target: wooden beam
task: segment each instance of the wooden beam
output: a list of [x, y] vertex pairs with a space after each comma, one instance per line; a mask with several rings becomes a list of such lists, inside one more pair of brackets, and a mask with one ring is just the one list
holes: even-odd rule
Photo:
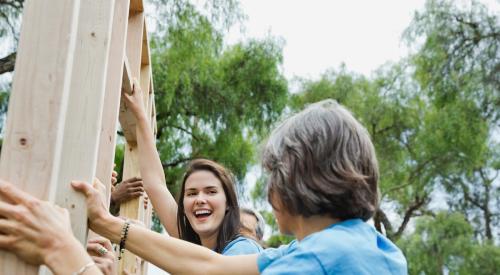
[[[63, 182], [64, 174], [64, 161], [70, 161], [75, 166], [81, 166], [77, 159], [70, 157], [67, 146], [69, 139], [73, 139], [72, 147], [91, 152], [96, 152], [98, 147], [77, 137], [75, 133], [86, 127], [81, 127], [74, 132], [67, 126], [70, 122], [67, 111], [75, 99], [71, 86], [82, 79], [98, 81], [104, 77], [99, 65], [88, 68], [87, 74], [77, 75], [78, 66], [84, 65], [79, 57], [86, 50], [97, 49], [96, 55], [106, 51], [107, 44], [91, 45], [92, 41], [107, 40], [100, 32], [104, 18], [98, 22], [96, 31], [93, 36], [82, 35], [82, 30], [89, 26], [77, 20], [82, 19], [81, 14], [86, 14], [86, 5], [80, 10], [80, 1], [52, 0], [27, 0], [24, 5], [22, 26], [12, 90], [9, 102], [9, 109], [0, 165], [0, 177], [12, 182], [25, 191], [41, 199], [55, 201], [60, 184], [66, 186], [69, 182]], [[38, 267], [25, 264], [11, 254], [0, 251], [0, 274], [38, 274]], [[71, 175], [71, 179], [92, 179], [95, 162], [90, 170], [80, 175]], [[89, 118], [82, 121], [85, 126], [96, 123]], [[84, 213], [80, 218], [85, 225], [86, 218]], [[102, 93], [97, 84], [93, 88]], [[83, 159], [87, 160], [93, 156], [85, 155]], [[89, 57], [94, 61], [98, 58]]]
[[143, 0], [130, 0], [130, 13], [136, 13], [143, 12], [144, 10]]
[[127, 37], [126, 54], [130, 65], [131, 73], [132, 77], [140, 79], [140, 75], [142, 52], [142, 45], [144, 25], [144, 13], [140, 12], [142, 13], [132, 14], [129, 16]]
[[[138, 13], [136, 14], [130, 14], [128, 21], [127, 39], [126, 50], [126, 56], [129, 63], [124, 66], [129, 73], [125, 76], [131, 81], [134, 77], [140, 81], [141, 77], [141, 66], [143, 30], [144, 28], [144, 13]], [[136, 142], [135, 125], [136, 125], [134, 116], [128, 110], [125, 105], [121, 102], [119, 120], [126, 140], [130, 142]], [[127, 92], [127, 87], [124, 86]]]
[[150, 52], [149, 43], [149, 36], [147, 32], [147, 28], [145, 23], [144, 22], [143, 33], [142, 45], [141, 64], [143, 65], [147, 65], [151, 64], [150, 59]]
[[[126, 140], [133, 142], [135, 142], [136, 138], [135, 127], [136, 129], [136, 121], [134, 115], [132, 114], [124, 103], [125, 102], [120, 102], [119, 111], [119, 119], [121, 126], [123, 132]], [[132, 91], [132, 87], [133, 83], [132, 82], [133, 78], [131, 72], [130, 66], [127, 58], [125, 56], [124, 60], [123, 69], [122, 88], [125, 92], [130, 94]]]
[[[24, 5], [21, 31], [12, 89], [9, 101], [9, 105], [1, 157], [0, 162], [0, 177], [5, 180], [10, 181], [23, 190], [39, 198], [46, 200], [54, 200], [57, 183], [56, 176], [61, 159], [61, 151], [66, 109], [72, 73], [79, 10], [80, 6], [78, 1], [55, 0], [27, 0]], [[5, 251], [0, 251], [0, 274], [8, 274], [25, 275], [38, 274], [38, 267], [26, 264], [20, 260], [14, 255]]]
[[101, 118], [103, 106], [106, 82], [108, 57], [111, 38], [111, 30], [114, 1], [104, 0], [86, 0], [81, 3], [73, 72], [66, 115], [66, 121], [62, 143], [60, 167], [56, 175], [58, 184], [55, 203], [68, 209], [70, 213], [73, 233], [82, 243], [86, 245], [87, 229], [86, 204], [83, 194], [74, 191], [70, 184], [71, 180], [80, 180], [88, 182], [92, 182], [95, 175], [99, 142], [99, 136], [101, 129]]
[[[109, 205], [110, 194], [111, 190], [111, 174], [113, 167], [116, 144], [117, 119], [119, 112], [119, 107], [122, 84], [129, 92], [131, 88], [130, 78], [126, 69], [128, 62], [124, 60], [126, 36], [128, 23], [129, 5], [129, 1], [115, 1], [110, 49], [114, 49], [108, 53], [108, 75], [106, 84], [102, 122], [99, 145], [99, 151], [96, 169], [96, 177], [106, 185], [106, 191], [107, 205]], [[124, 75], [129, 77], [125, 79]]]
[[[126, 179], [133, 177], [140, 177], [138, 154], [137, 144], [127, 142], [125, 146], [124, 159], [124, 167], [123, 178]], [[144, 221], [145, 211], [143, 207], [144, 202], [144, 198], [143, 196], [133, 199], [120, 205], [120, 216], [127, 217], [135, 220]], [[124, 269], [131, 274], [141, 274], [142, 266], [141, 259], [135, 255], [128, 251], [125, 251], [122, 259], [119, 263], [119, 274], [123, 274]]]
[[[144, 101], [146, 112], [151, 111], [151, 93], [152, 75], [150, 62], [148, 37], [143, 14], [139, 13], [133, 14], [132, 11], [129, 20], [129, 26], [127, 44], [127, 54], [128, 60], [125, 64], [126, 71], [131, 72], [124, 77], [124, 82], [128, 83], [130, 79], [137, 78], [144, 94]], [[127, 141], [124, 158], [125, 158], [123, 178], [140, 177], [137, 146], [135, 133], [136, 127], [136, 120], [124, 104], [120, 108], [120, 122]], [[132, 219], [138, 220], [143, 222], [147, 228], [150, 228], [152, 211], [151, 203], [148, 204], [148, 208], [144, 209], [144, 197], [142, 197], [126, 202], [120, 206], [120, 215]], [[126, 251], [120, 264], [119, 269], [120, 275], [125, 270], [132, 274], [147, 274], [147, 263], [140, 258], [127, 251]]]
[[150, 82], [151, 74], [151, 67], [148, 65], [142, 65], [141, 70], [141, 80], [140, 82], [141, 88], [143, 92], [146, 113], [148, 114], [150, 113], [149, 111], [151, 107], [150, 96], [150, 86], [151, 80]]

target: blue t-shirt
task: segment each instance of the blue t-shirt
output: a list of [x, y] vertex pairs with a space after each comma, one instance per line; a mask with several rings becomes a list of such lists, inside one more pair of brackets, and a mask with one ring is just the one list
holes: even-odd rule
[[407, 265], [406, 260], [402, 253], [392, 242], [376, 231], [374, 227], [365, 223], [360, 219], [352, 219], [334, 224], [323, 230], [309, 235], [299, 242], [295, 241], [275, 249], [267, 249], [259, 255], [257, 262], [260, 274], [373, 274], [377, 275], [388, 274], [407, 274]]
[[240, 236], [235, 239], [226, 245], [223, 250], [221, 254], [223, 255], [230, 256], [240, 255], [257, 254], [263, 251], [262, 247], [255, 241], [249, 238], [244, 237]]

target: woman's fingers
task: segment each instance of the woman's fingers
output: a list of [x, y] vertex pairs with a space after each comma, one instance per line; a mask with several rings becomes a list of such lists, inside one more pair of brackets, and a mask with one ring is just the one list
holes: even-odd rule
[[4, 236], [8, 236], [13, 237], [30, 240], [33, 240], [37, 235], [37, 231], [35, 228], [31, 228], [19, 222], [14, 220], [0, 219], [0, 234]]
[[20, 204], [26, 204], [26, 206], [30, 202], [36, 199], [36, 198], [24, 192], [19, 189], [14, 187], [14, 185], [8, 182], [1, 180], [0, 181], [0, 195], [5, 198], [6, 198], [15, 203]]
[[19, 227], [18, 222], [10, 220], [4, 219], [0, 219], [0, 234], [9, 235], [11, 235], [15, 233]]
[[0, 248], [3, 249], [11, 250], [12, 249], [14, 244], [17, 240], [17, 238], [16, 236], [8, 235], [4, 235], [0, 234]]
[[79, 192], [83, 193], [86, 197], [90, 197], [93, 193], [94, 192], [94, 188], [88, 183], [80, 181], [72, 181], [71, 184], [74, 189]]
[[14, 218], [16, 206], [2, 201], [0, 201], [0, 216], [8, 218]]
[[90, 255], [102, 257], [107, 256], [110, 250], [104, 247], [104, 246], [99, 243], [88, 243], [87, 246], [87, 251]]
[[33, 213], [37, 208], [28, 208], [21, 204], [17, 205], [13, 205], [5, 202], [0, 201], [0, 216], [10, 219], [10, 220], [14, 220], [27, 226], [31, 227], [35, 226], [34, 222]]
[[113, 250], [113, 249], [112, 245], [110, 241], [106, 239], [105, 238], [103, 242], [100, 242], [101, 245], [105, 247], [108, 251], [112, 252]]

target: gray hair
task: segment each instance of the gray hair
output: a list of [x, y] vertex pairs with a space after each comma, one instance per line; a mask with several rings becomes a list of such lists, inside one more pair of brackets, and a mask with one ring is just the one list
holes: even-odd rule
[[252, 215], [256, 218], [257, 222], [257, 225], [255, 230], [256, 232], [256, 236], [258, 240], [262, 240], [263, 238], [265, 227], [265, 222], [263, 217], [259, 212], [249, 208], [241, 207], [240, 206], [240, 211], [247, 214]]
[[347, 109], [333, 100], [329, 99], [309, 105], [306, 109], [292, 116], [284, 121], [272, 132], [264, 149], [262, 162], [265, 169], [270, 173], [268, 187], [270, 203], [276, 208], [276, 202], [272, 197], [277, 197], [280, 203], [289, 214], [307, 217], [314, 215], [328, 215], [332, 217], [341, 219], [360, 218], [366, 221], [374, 214], [378, 203], [378, 165], [374, 148], [367, 131], [352, 115]]

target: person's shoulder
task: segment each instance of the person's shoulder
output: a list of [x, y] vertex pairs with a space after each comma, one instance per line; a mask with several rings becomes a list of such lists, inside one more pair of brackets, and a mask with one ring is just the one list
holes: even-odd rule
[[349, 220], [333, 225], [326, 229], [306, 237], [298, 246], [297, 250], [305, 251], [314, 254], [328, 273], [349, 274], [369, 274], [386, 273], [390, 271], [394, 274], [406, 274], [406, 261], [402, 253], [392, 242], [376, 231], [374, 227], [361, 220]]
[[312, 234], [303, 239], [299, 244], [300, 248], [314, 251], [319, 250], [330, 249], [338, 251], [341, 253], [341, 250], [349, 250], [358, 249], [357, 245], [361, 245], [375, 241], [377, 238], [377, 231], [371, 226], [359, 219], [353, 219], [344, 221], [334, 224], [323, 230]]
[[283, 255], [271, 262], [266, 265], [259, 264], [259, 271], [263, 274], [307, 274], [305, 273], [314, 274], [328, 274], [320, 259], [311, 251], [300, 249], [292, 249], [290, 253]]
[[255, 254], [259, 253], [263, 251], [262, 247], [257, 242], [252, 239], [246, 237], [240, 236], [239, 236], [226, 245], [222, 252], [223, 255], [230, 255], [228, 256], [235, 255], [240, 255]]

